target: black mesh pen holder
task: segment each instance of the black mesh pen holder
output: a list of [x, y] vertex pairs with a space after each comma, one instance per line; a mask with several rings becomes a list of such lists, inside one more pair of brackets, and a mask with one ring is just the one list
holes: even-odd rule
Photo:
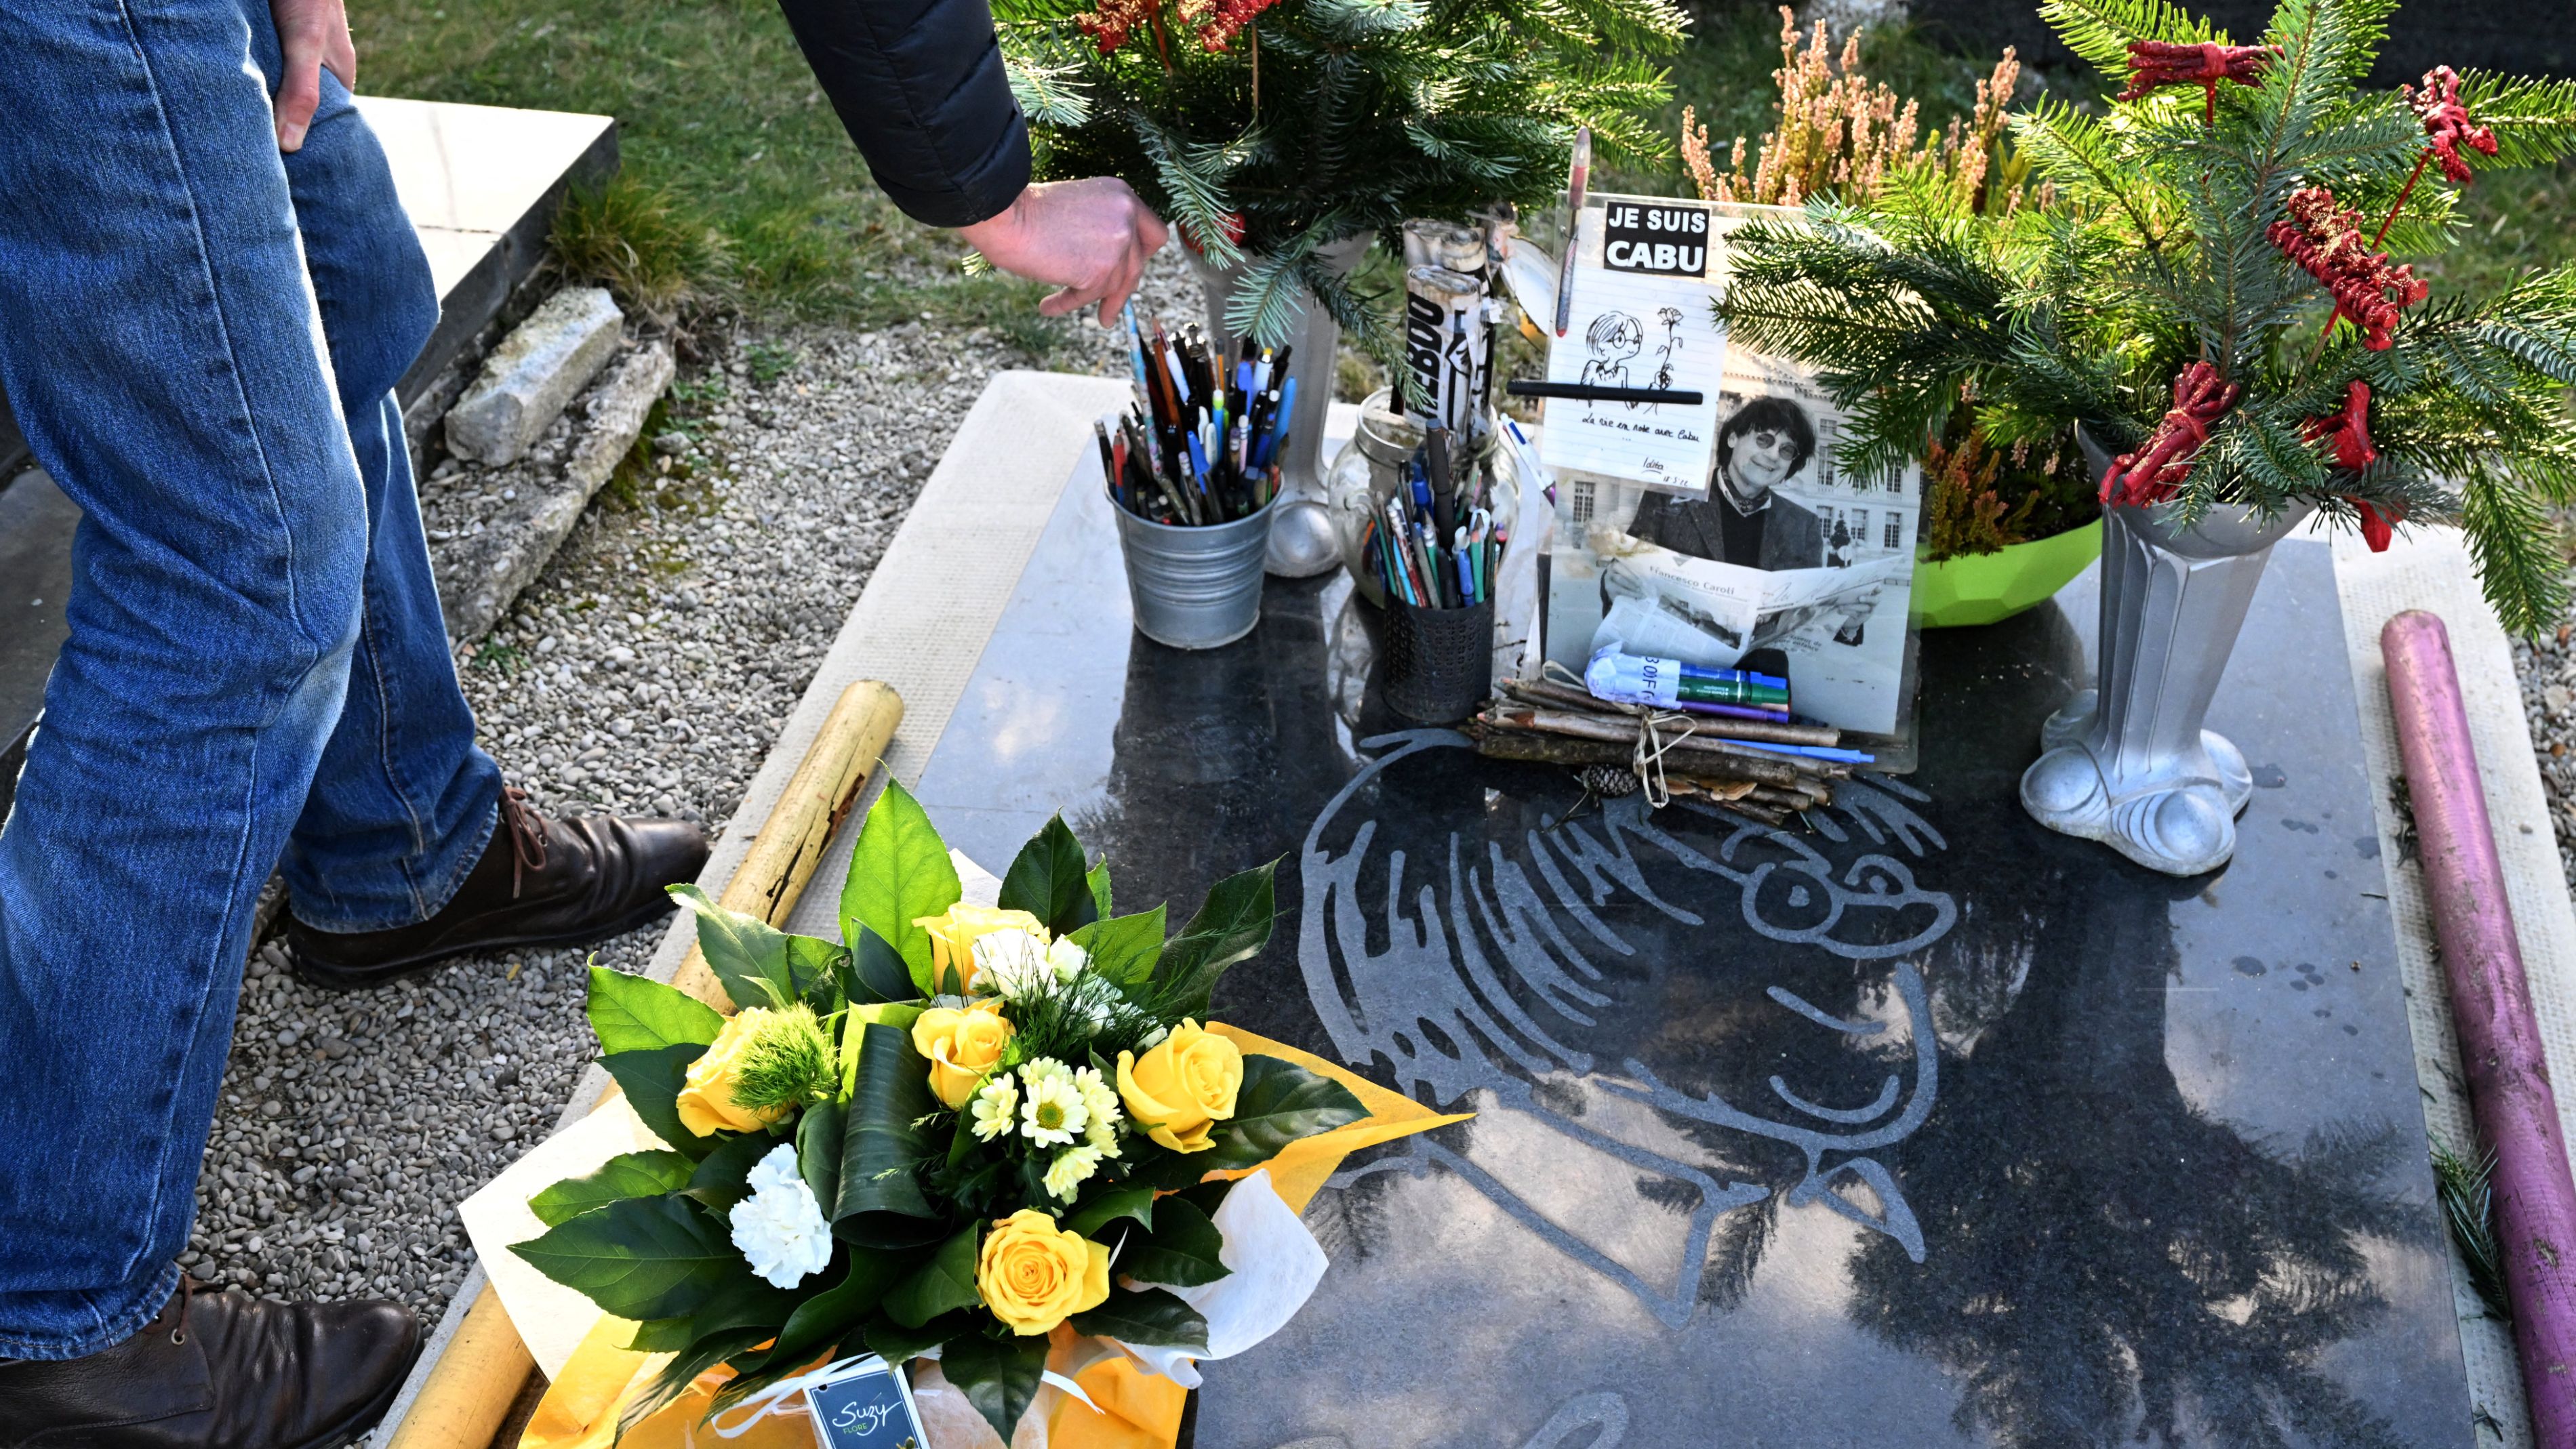
[[1390, 600], [1384, 634], [1385, 667], [1382, 682], [1385, 699], [1395, 714], [1418, 724], [1454, 723], [1471, 715], [1490, 696], [1494, 624], [1494, 606], [1490, 599], [1469, 607], [1429, 610]]

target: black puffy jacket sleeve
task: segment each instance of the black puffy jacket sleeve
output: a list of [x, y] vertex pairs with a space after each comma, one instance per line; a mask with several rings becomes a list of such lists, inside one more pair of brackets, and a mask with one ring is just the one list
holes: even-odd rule
[[781, 8], [819, 81], [881, 188], [906, 214], [928, 225], [957, 228], [987, 219], [1005, 210], [1031, 179], [1031, 159], [1025, 121], [1009, 88], [987, 0], [781, 0]]

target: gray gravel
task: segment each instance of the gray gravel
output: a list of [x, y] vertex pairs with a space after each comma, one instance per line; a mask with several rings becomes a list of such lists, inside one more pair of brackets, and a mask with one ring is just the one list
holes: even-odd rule
[[[544, 812], [657, 814], [724, 823], [955, 428], [993, 371], [1033, 364], [994, 334], [941, 335], [916, 322], [877, 333], [821, 328], [716, 339], [716, 361], [687, 367], [653, 430], [647, 471], [604, 490], [553, 563], [460, 666], [487, 747]], [[199, 1276], [284, 1298], [395, 1297], [434, 1322], [472, 1263], [454, 1206], [548, 1131], [596, 1044], [581, 1017], [586, 951], [537, 951], [459, 960], [425, 979], [363, 994], [326, 994], [296, 982], [273, 943], [252, 957], [227, 1079], [199, 1186], [199, 1224], [183, 1262]], [[510, 484], [506, 472], [441, 461], [421, 489], [436, 553]], [[1167, 251], [1150, 274], [1144, 303], [1176, 318], [1199, 315], [1186, 269]], [[1088, 327], [1047, 363], [1060, 370], [1122, 373], [1127, 365], [1110, 336]], [[601, 945], [596, 959], [619, 970], [641, 970], [664, 929], [658, 925]]]
[[2534, 643], [2516, 642], [2513, 648], [2516, 669], [2522, 689], [2526, 717], [2550, 811], [2563, 870], [2572, 892], [2576, 890], [2576, 641], [2576, 631], [2564, 627]]

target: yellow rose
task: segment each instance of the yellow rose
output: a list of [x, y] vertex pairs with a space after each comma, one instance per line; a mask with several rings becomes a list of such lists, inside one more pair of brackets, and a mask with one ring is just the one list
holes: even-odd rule
[[700, 1136], [719, 1130], [745, 1132], [767, 1128], [793, 1109], [785, 1104], [762, 1113], [737, 1106], [732, 1095], [746, 1052], [767, 1013], [766, 1008], [746, 1008], [725, 1021], [715, 1041], [686, 1069], [684, 1085], [675, 1102], [681, 1126]]
[[962, 1108], [979, 1080], [999, 1062], [1004, 1047], [1014, 1033], [1014, 1026], [1000, 1015], [1000, 1002], [987, 999], [966, 1009], [934, 1008], [923, 1011], [911, 1027], [914, 1048], [930, 1062], [930, 1082], [936, 1096], [951, 1109]]
[[1026, 1336], [1048, 1333], [1066, 1318], [1098, 1306], [1108, 1297], [1109, 1251], [1103, 1246], [1062, 1228], [1044, 1212], [1024, 1208], [998, 1222], [982, 1242], [976, 1284], [986, 1307], [1016, 1334]]
[[948, 973], [954, 969], [963, 988], [971, 986], [977, 970], [971, 949], [975, 939], [996, 930], [1015, 929], [1031, 933], [1043, 946], [1051, 940], [1044, 925], [1030, 912], [978, 906], [960, 902], [942, 916], [919, 918], [913, 923], [930, 934], [934, 958], [932, 978], [934, 990], [945, 990]]
[[1242, 1054], [1232, 1040], [1206, 1032], [1194, 1021], [1185, 1021], [1141, 1058], [1123, 1050], [1119, 1055], [1116, 1074], [1119, 1093], [1132, 1119], [1156, 1142], [1173, 1151], [1188, 1153], [1208, 1149], [1212, 1124], [1233, 1117], [1243, 1074]]

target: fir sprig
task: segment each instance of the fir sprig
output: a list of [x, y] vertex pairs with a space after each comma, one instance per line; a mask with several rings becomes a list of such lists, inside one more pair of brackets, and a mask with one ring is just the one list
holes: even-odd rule
[[[1721, 314], [1745, 344], [1808, 361], [1852, 415], [1837, 456], [1858, 472], [1921, 454], [1961, 395], [1975, 397], [1980, 427], [1998, 443], [2039, 442], [2078, 424], [2112, 453], [2138, 446], [2166, 410], [2176, 374], [2205, 362], [2243, 395], [2213, 426], [2170, 501], [2184, 522], [2226, 503], [2269, 517], [2299, 506], [2351, 521], [2365, 502], [2386, 517], [2463, 526], [2488, 599], [2508, 628], [2527, 633], [2555, 620], [2568, 601], [2553, 506], [2576, 495], [2576, 444], [2566, 419], [2565, 388], [2576, 381], [2576, 267], [2528, 276], [2491, 298], [2413, 300], [2414, 286], [2375, 257], [2388, 246], [2434, 251], [2456, 240], [2456, 194], [2438, 171], [2424, 176], [2425, 125], [2400, 93], [2357, 90], [2385, 36], [2393, 0], [2282, 0], [2263, 35], [2264, 61], [2245, 83], [2156, 89], [2098, 115], [2049, 99], [2011, 118], [2013, 141], [2048, 205], [1998, 216], [1965, 213], [1916, 188], [1895, 186], [1856, 209], [1812, 204], [1807, 227], [1747, 227]], [[2368, 219], [2369, 266], [2333, 274], [2341, 286], [2387, 284], [2400, 315], [2361, 346], [2335, 297], [2273, 239], [2292, 194], [2320, 189]], [[2499, 151], [2478, 169], [2546, 163], [2576, 152], [2576, 84], [2469, 74], [2459, 92], [2474, 124], [2494, 129]], [[2169, 0], [2049, 0], [2042, 11], [2079, 55], [2125, 83], [2134, 43], [2231, 44], [2227, 34]], [[2337, 462], [2322, 425], [2356, 379], [2369, 387], [2367, 426], [2379, 460], [2356, 471]]]

